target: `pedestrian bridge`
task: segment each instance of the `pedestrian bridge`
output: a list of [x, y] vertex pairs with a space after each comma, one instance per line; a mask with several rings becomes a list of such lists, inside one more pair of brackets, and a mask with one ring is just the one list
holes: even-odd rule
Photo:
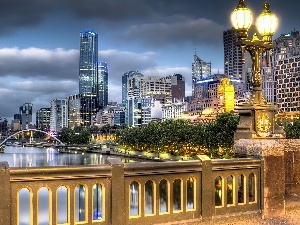
[[53, 167], [39, 167], [17, 168], [9, 167], [7, 162], [0, 163], [0, 224], [11, 225], [27, 224], [32, 225], [40, 224], [61, 225], [66, 224], [73, 225], [77, 224], [86, 225], [128, 225], [199, 224], [217, 224], [221, 221], [225, 222], [230, 218], [240, 218], [234, 221], [249, 221], [255, 217], [269, 218], [275, 216], [283, 216], [285, 212], [285, 197], [290, 196], [300, 196], [299, 182], [300, 178], [300, 140], [240, 140], [235, 143], [235, 151], [240, 148], [242, 154], [252, 155], [248, 158], [220, 159], [211, 159], [205, 155], [196, 156], [194, 160], [180, 161], [124, 163], [118, 158], [109, 158], [107, 164], [101, 165]]
[[29, 132], [38, 132], [43, 133], [50, 136], [55, 139], [58, 143], [63, 145], [65, 143], [63, 143], [56, 137], [52, 134], [50, 134], [44, 131], [36, 129], [25, 129], [27, 130], [22, 130], [15, 133], [9, 136], [0, 143], [0, 146], [4, 145], [6, 141], [13, 137], [14, 136], [18, 134]]
[[3, 184], [0, 188], [1, 193], [0, 210], [0, 224], [12, 225], [27, 224], [39, 224], [39, 220], [45, 221], [49, 224], [84, 224], [141, 225], [164, 224], [169, 222], [189, 220], [200, 221], [204, 218], [210, 218], [214, 216], [249, 212], [258, 216], [261, 206], [260, 182], [261, 178], [260, 170], [261, 164], [260, 160], [251, 159], [237, 160], [227, 160], [223, 162], [209, 159], [205, 156], [200, 156], [197, 160], [190, 161], [133, 163], [124, 164], [117, 158], [109, 158], [109, 164], [101, 166], [80, 166], [37, 168], [11, 168], [6, 163], [2, 163], [0, 175]]

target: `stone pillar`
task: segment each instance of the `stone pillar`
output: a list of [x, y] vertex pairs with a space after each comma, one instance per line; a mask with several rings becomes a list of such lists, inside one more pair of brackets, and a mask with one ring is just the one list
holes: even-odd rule
[[10, 206], [11, 204], [10, 199], [11, 201], [10, 181], [10, 175], [9, 166], [7, 162], [0, 162], [0, 182], [1, 180], [0, 189], [0, 224], [10, 225], [11, 223], [11, 210]]
[[267, 218], [271, 217], [282, 216], [285, 214], [285, 176], [284, 153], [284, 146], [275, 139], [241, 139], [236, 142], [234, 146], [234, 150], [235, 154], [241, 155], [245, 155], [249, 157], [254, 157], [259, 158], [263, 161], [261, 171], [261, 186], [262, 218]]
[[203, 221], [207, 220], [211, 220], [214, 209], [214, 197], [213, 199], [214, 194], [214, 190], [212, 174], [212, 164], [211, 160], [208, 156], [204, 155], [200, 155], [196, 157], [202, 161], [202, 166], [201, 187], [201, 213]]
[[122, 163], [120, 158], [110, 158], [108, 160], [111, 165], [111, 208], [110, 213], [111, 225], [116, 225], [125, 224], [126, 219], [125, 200], [125, 193], [124, 168], [124, 164]]
[[285, 193], [287, 197], [296, 196], [300, 196], [300, 139], [279, 139], [278, 142], [283, 145], [285, 149], [284, 153], [285, 167]]

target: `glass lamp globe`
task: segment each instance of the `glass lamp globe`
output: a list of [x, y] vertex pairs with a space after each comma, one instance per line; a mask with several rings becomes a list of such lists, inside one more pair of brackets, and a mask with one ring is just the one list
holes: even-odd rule
[[270, 11], [269, 6], [271, 6], [267, 3], [265, 3], [263, 12], [261, 13], [257, 19], [257, 28], [259, 32], [263, 38], [263, 41], [270, 42], [272, 41], [272, 37], [275, 32], [277, 28], [278, 22], [278, 20], [275, 14]]
[[252, 18], [252, 13], [250, 9], [245, 6], [244, 0], [239, 0], [238, 6], [235, 8], [231, 15], [231, 21], [234, 28], [238, 31], [246, 33], [252, 24], [253, 16]]

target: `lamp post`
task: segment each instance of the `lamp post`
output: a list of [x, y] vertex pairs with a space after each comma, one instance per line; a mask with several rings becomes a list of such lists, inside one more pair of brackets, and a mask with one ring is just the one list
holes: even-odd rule
[[261, 38], [255, 33], [251, 39], [248, 39], [248, 32], [253, 20], [251, 9], [247, 8], [243, 0], [239, 0], [238, 6], [234, 10], [231, 15], [231, 21], [233, 26], [237, 33], [237, 46], [241, 47], [242, 56], [242, 60], [244, 63], [244, 55], [245, 51], [248, 51], [251, 57], [252, 63], [252, 76], [251, 83], [253, 87], [249, 101], [246, 104], [238, 105], [235, 109], [240, 116], [240, 123], [235, 134], [235, 139], [247, 138], [283, 138], [285, 135], [282, 129], [275, 123], [275, 115], [278, 110], [277, 106], [267, 103], [263, 96], [261, 85], [262, 81], [261, 68], [260, 63], [262, 56], [266, 57], [266, 63], [269, 65], [270, 52], [273, 47], [272, 41], [272, 37], [277, 27], [278, 22], [277, 18], [270, 10], [270, 6], [266, 1], [262, 13], [258, 16], [256, 25]]

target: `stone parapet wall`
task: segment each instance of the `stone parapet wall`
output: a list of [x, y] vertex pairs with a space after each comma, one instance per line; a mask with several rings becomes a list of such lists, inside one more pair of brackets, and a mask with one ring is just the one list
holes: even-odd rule
[[234, 146], [234, 150], [235, 154], [241, 155], [252, 156], [260, 157], [267, 156], [282, 156], [284, 153], [284, 145], [283, 145], [276, 139], [241, 139], [236, 142]]
[[284, 151], [285, 173], [285, 191], [286, 195], [291, 196], [300, 196], [300, 139], [279, 139], [278, 142], [284, 146]]

